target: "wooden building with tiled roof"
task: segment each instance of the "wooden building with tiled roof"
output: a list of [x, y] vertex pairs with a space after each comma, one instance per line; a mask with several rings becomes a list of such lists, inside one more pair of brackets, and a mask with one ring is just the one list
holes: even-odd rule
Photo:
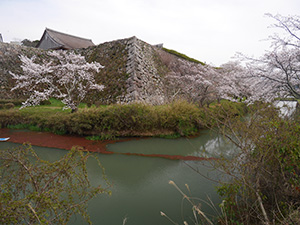
[[56, 31], [46, 28], [41, 39], [38, 44], [37, 47], [43, 49], [52, 49], [56, 50], [60, 49], [65, 50], [73, 49], [86, 48], [90, 46], [94, 46], [94, 44], [92, 40], [79, 37], [71, 35]]

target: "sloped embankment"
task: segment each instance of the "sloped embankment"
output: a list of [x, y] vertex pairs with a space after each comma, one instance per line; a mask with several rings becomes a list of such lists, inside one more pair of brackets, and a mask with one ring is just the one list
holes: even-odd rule
[[[138, 102], [154, 104], [162, 104], [168, 102], [166, 87], [165, 77], [170, 74], [177, 76], [182, 76], [187, 74], [194, 75], [205, 75], [208, 66], [200, 62], [190, 60], [179, 55], [151, 45], [134, 37], [109, 42], [83, 49], [74, 50], [78, 53], [85, 56], [88, 62], [97, 61], [105, 67], [95, 75], [97, 83], [105, 85], [104, 91], [99, 93], [92, 91], [87, 95], [86, 102], [102, 104]], [[15, 85], [9, 72], [18, 73], [22, 73], [19, 55], [25, 55], [29, 57], [35, 56], [37, 61], [41, 61], [47, 57], [47, 51], [29, 47], [0, 43], [0, 99], [17, 99], [24, 98], [29, 94], [26, 90], [22, 90], [11, 92], [11, 88]]]

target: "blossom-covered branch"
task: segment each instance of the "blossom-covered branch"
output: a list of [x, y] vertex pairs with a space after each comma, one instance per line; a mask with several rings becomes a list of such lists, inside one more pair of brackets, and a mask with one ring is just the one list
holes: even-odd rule
[[271, 51], [267, 52], [261, 57], [257, 59], [246, 57], [242, 57], [246, 62], [247, 69], [244, 77], [251, 78], [247, 83], [252, 93], [250, 101], [254, 101], [261, 100], [270, 102], [276, 99], [282, 99], [286, 98], [295, 99], [300, 99], [300, 20], [299, 16], [291, 16], [287, 17], [279, 15], [274, 16], [270, 14], [267, 14], [277, 22], [272, 27], [279, 28], [284, 31], [284, 34], [279, 35], [275, 34], [270, 38], [273, 42], [273, 48]]
[[23, 74], [18, 74], [10, 73], [16, 81], [16, 86], [11, 90], [24, 89], [31, 93], [30, 97], [24, 102], [21, 108], [40, 104], [41, 101], [46, 100], [52, 97], [63, 100], [62, 101], [65, 105], [64, 109], [71, 108], [72, 112], [76, 111], [79, 104], [84, 98], [89, 89], [95, 89], [99, 91], [103, 90], [104, 86], [95, 83], [94, 74], [104, 67], [96, 62], [88, 63], [83, 56], [71, 52], [61, 51], [53, 51], [47, 53], [50, 59], [44, 59], [41, 64], [37, 62], [35, 55], [31, 58], [21, 55], [20, 58], [22, 65]]

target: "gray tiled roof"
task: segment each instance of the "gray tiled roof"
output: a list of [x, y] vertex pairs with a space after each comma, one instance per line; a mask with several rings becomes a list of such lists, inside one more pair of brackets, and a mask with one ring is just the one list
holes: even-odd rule
[[39, 48], [48, 49], [71, 49], [86, 48], [90, 46], [94, 46], [94, 44], [92, 40], [79, 37], [67, 34], [60, 32], [47, 28], [46, 29], [38, 45]]

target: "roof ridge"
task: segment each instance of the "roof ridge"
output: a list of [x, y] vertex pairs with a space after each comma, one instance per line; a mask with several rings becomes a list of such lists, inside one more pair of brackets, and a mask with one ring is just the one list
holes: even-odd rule
[[45, 29], [48, 31], [53, 32], [67, 36], [80, 39], [90, 41], [92, 42], [92, 40], [90, 39], [80, 37], [73, 35], [72, 35], [65, 33], [61, 32], [48, 28]]

